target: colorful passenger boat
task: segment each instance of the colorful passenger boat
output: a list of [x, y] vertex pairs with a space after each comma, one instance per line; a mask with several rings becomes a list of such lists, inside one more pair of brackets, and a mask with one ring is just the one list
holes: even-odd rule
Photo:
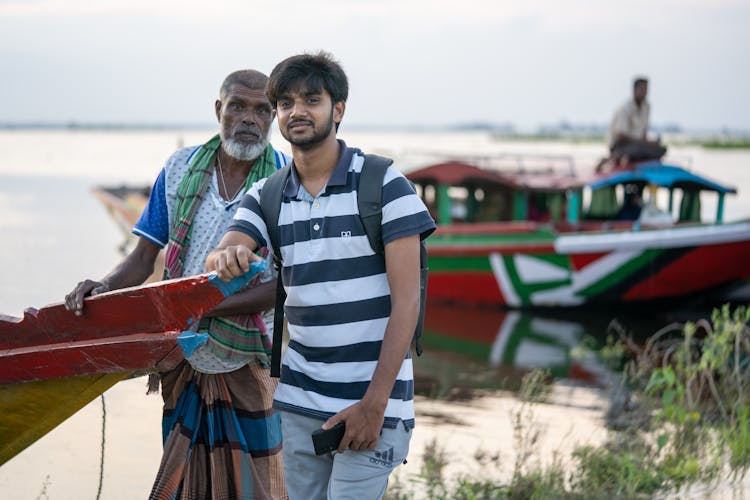
[[[750, 220], [724, 222], [724, 198], [737, 190], [678, 166], [655, 161], [619, 167], [606, 162], [586, 177], [567, 171], [501, 171], [469, 161], [444, 161], [411, 171], [409, 177], [438, 222], [438, 230], [428, 241], [430, 272], [428, 295], [430, 299], [518, 307], [562, 307], [681, 300], [691, 297], [719, 297], [748, 283], [750, 276]], [[717, 197], [717, 210], [711, 221], [701, 221], [700, 198], [710, 194]], [[639, 195], [645, 200], [634, 215], [625, 204]]]

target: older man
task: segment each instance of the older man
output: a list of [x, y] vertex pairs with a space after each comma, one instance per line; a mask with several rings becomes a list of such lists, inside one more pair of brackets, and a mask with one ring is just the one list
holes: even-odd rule
[[[275, 281], [270, 265], [258, 284], [225, 300], [200, 321], [197, 332], [200, 343], [177, 367], [160, 374], [164, 404], [163, 423], [164, 454], [151, 494], [152, 499], [188, 498], [193, 499], [286, 498], [282, 466], [280, 416], [271, 406], [276, 383], [269, 376], [270, 333], [272, 328]], [[143, 283], [153, 271], [159, 250], [165, 248], [165, 279], [202, 273], [207, 254], [217, 244], [249, 187], [286, 164], [288, 159], [269, 145], [269, 130], [276, 114], [264, 92], [267, 76], [252, 69], [232, 72], [223, 82], [215, 108], [220, 133], [204, 144], [178, 150], [168, 160], [156, 180], [147, 206], [133, 230], [139, 238], [134, 250], [111, 272], [100, 281], [84, 280], [66, 298], [66, 307], [76, 314], [84, 314], [83, 300], [86, 296]]]

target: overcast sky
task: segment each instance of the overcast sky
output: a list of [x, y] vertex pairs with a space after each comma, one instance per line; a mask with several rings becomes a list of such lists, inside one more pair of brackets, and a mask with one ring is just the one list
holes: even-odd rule
[[653, 124], [675, 123], [690, 128], [750, 128], [750, 0], [367, 0], [216, 0], [200, 2], [177, 0], [0, 0], [0, 122], [53, 121], [210, 124], [221, 79], [232, 70], [251, 67], [268, 73], [283, 57], [323, 49], [332, 52], [348, 73], [351, 87], [345, 122], [360, 125], [441, 125], [479, 121], [509, 122], [525, 129], [566, 120], [576, 123], [607, 123], [614, 108], [630, 95], [632, 77], [640, 73], [649, 76]]

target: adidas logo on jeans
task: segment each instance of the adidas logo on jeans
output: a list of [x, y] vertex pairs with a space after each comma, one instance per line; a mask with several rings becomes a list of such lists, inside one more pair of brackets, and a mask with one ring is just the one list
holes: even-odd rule
[[393, 453], [394, 449], [392, 447], [387, 450], [381, 451], [374, 450], [373, 454], [374, 456], [369, 459], [371, 463], [389, 467], [393, 467]]

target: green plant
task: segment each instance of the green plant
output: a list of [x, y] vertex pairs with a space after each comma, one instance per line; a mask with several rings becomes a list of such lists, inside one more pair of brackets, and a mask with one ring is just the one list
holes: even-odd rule
[[653, 456], [650, 450], [642, 441], [638, 440], [625, 446], [619, 440], [598, 448], [590, 447], [581, 447], [572, 454], [578, 463], [578, 470], [572, 475], [571, 482], [573, 490], [581, 493], [588, 492], [594, 498], [649, 498], [662, 487], [664, 481], [663, 472], [653, 466]]
[[746, 307], [731, 308], [726, 305], [713, 311], [711, 321], [702, 320], [685, 324], [680, 338], [651, 343], [649, 348], [659, 355], [641, 356], [641, 360], [648, 358], [652, 366], [640, 366], [634, 373], [651, 373], [643, 392], [648, 396], [658, 398], [660, 406], [656, 417], [664, 424], [656, 439], [660, 449], [664, 451], [664, 463], [669, 465], [670, 476], [675, 481], [711, 480], [719, 474], [721, 461], [728, 455], [728, 465], [733, 476], [743, 476], [750, 465], [750, 430], [748, 422], [750, 415], [750, 394], [747, 389], [750, 379], [750, 309]]
[[446, 453], [443, 447], [442, 448], [434, 437], [425, 447], [423, 455], [423, 461], [419, 475], [420, 479], [424, 482], [428, 498], [443, 499], [447, 491], [445, 483], [444, 470], [447, 463]]
[[737, 409], [737, 420], [733, 426], [723, 429], [722, 435], [723, 441], [726, 444], [729, 451], [729, 464], [735, 479], [744, 477], [750, 463], [750, 407], [743, 405]]
[[[532, 371], [524, 377], [517, 395], [520, 405], [511, 412], [516, 457], [510, 479], [506, 481], [495, 480], [483, 472], [487, 465], [497, 464], [499, 456], [477, 451], [474, 457], [479, 467], [474, 474], [461, 476], [452, 481], [445, 477], [445, 453], [434, 440], [425, 449], [425, 462], [419, 478], [429, 499], [637, 499], [680, 490], [684, 485], [711, 484], [727, 469], [734, 480], [745, 476], [750, 462], [750, 307], [723, 307], [713, 311], [711, 321], [701, 320], [683, 325], [670, 325], [651, 336], [642, 348], [621, 334], [619, 341], [608, 340], [608, 358], [614, 361], [625, 352], [635, 353], [633, 359], [623, 367], [624, 381], [639, 401], [634, 410], [643, 414], [643, 418], [632, 418], [625, 432], [613, 431], [603, 446], [580, 446], [571, 453], [572, 468], [557, 454], [551, 464], [543, 465], [538, 453], [538, 445], [543, 430], [534, 417], [534, 404], [544, 400], [550, 389], [548, 372]], [[405, 500], [414, 497], [413, 490], [395, 489], [391, 499]]]

